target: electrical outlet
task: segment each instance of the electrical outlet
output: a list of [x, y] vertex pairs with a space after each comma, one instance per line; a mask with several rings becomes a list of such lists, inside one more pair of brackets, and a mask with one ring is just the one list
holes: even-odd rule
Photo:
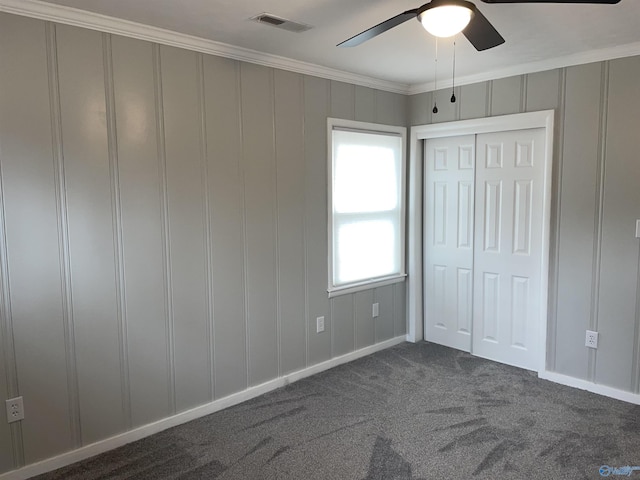
[[317, 330], [316, 328], [318, 334], [319, 333], [324, 332], [325, 328], [325, 317], [323, 316], [319, 316], [321, 317], [317, 317], [316, 322]]
[[586, 333], [585, 346], [590, 348], [597, 349], [598, 343], [598, 332], [592, 331], [587, 330]]
[[379, 303], [374, 303], [372, 306], [372, 317], [375, 318], [379, 316]]
[[23, 397], [17, 397], [7, 400], [6, 401], [7, 419], [8, 423], [11, 423], [25, 419], [24, 418], [24, 412]]

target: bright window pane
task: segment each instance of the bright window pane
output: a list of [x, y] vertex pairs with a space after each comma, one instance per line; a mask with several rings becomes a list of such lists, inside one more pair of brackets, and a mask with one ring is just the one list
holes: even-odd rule
[[387, 221], [371, 221], [367, 222], [359, 222], [338, 226], [337, 239], [338, 260], [337, 269], [337, 284], [342, 284], [370, 278], [380, 277], [398, 272], [398, 261], [396, 253], [395, 229], [393, 222]]
[[340, 145], [337, 149], [335, 164], [334, 207], [336, 212], [343, 213], [383, 211], [390, 211], [397, 207], [399, 198], [397, 189], [395, 153], [393, 149], [385, 147], [353, 145]]

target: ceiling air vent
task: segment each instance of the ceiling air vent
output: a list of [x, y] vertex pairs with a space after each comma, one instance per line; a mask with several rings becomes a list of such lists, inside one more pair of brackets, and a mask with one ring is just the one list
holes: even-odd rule
[[295, 22], [267, 13], [263, 13], [256, 16], [250, 18], [250, 20], [263, 24], [269, 25], [278, 28], [286, 30], [291, 32], [300, 33], [304, 32], [312, 28], [312, 26]]

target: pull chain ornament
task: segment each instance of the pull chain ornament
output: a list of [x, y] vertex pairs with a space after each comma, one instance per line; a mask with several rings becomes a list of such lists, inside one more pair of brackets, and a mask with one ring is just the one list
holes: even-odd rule
[[456, 58], [455, 51], [456, 43], [454, 39], [453, 46], [453, 64], [452, 85], [452, 94], [450, 99], [451, 103], [455, 103], [456, 102], [455, 89], [455, 74]]
[[[435, 65], [434, 86], [434, 95], [437, 90], [437, 77], [438, 55], [438, 37], [436, 37], [436, 44]], [[432, 110], [432, 114], [437, 114], [438, 112], [437, 104], [435, 98], [434, 99], [434, 106]]]

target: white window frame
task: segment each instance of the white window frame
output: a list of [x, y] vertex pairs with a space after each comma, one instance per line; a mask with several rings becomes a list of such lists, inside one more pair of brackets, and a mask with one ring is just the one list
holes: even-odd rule
[[[328, 294], [330, 298], [337, 296], [356, 292], [401, 282], [405, 281], [406, 273], [406, 259], [405, 255], [406, 233], [406, 161], [407, 129], [403, 127], [362, 122], [332, 118], [328, 118], [327, 124], [328, 160], [328, 181], [327, 185], [328, 195], [327, 213], [328, 227]], [[333, 281], [334, 275], [334, 248], [333, 181], [333, 130], [343, 130], [382, 135], [393, 135], [400, 136], [402, 140], [401, 156], [400, 197], [400, 222], [399, 226], [400, 268], [400, 273], [380, 277], [376, 277], [340, 285], [335, 285]]]

